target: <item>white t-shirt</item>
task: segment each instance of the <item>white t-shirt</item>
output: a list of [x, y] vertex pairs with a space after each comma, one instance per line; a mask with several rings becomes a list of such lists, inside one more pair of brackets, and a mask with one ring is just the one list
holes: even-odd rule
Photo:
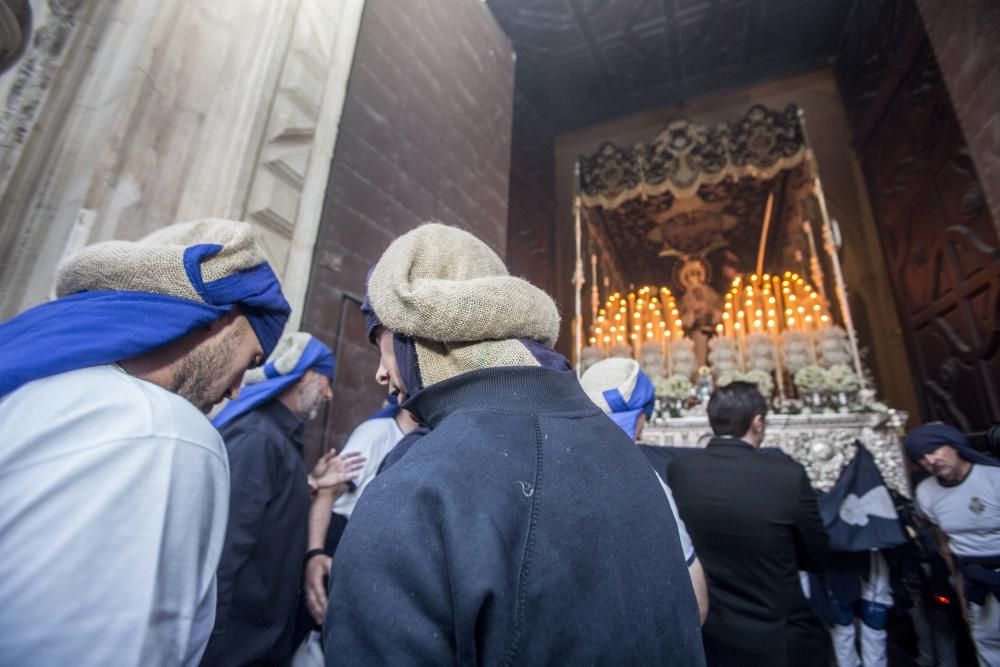
[[373, 479], [386, 455], [404, 436], [394, 418], [387, 417], [365, 421], [352, 432], [341, 453], [359, 452], [368, 459], [355, 481], [355, 490], [342, 494], [334, 503], [332, 512], [350, 517], [357, 502], [368, 483]]
[[971, 471], [961, 483], [952, 487], [942, 486], [934, 475], [926, 479], [917, 486], [916, 499], [919, 511], [948, 535], [952, 552], [959, 556], [975, 557], [1000, 555], [1000, 467], [973, 464]]
[[667, 497], [676, 523], [681, 544], [685, 560], [688, 566], [692, 564], [695, 557], [695, 552], [693, 543], [686, 529], [686, 526], [679, 514], [672, 492], [670, 488], [657, 472], [657, 478], [661, 485]]
[[228, 461], [222, 439], [210, 423], [190, 402], [153, 384], [131, 377], [115, 364], [68, 372], [28, 383], [0, 401], [0, 665], [62, 665], [105, 667], [109, 665], [197, 665], [214, 624], [216, 587], [215, 577], [227, 523], [229, 488]]

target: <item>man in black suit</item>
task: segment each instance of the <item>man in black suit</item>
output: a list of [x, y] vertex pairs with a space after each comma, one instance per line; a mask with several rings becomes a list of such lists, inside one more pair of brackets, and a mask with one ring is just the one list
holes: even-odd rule
[[787, 457], [766, 456], [757, 450], [764, 438], [767, 403], [754, 384], [736, 381], [715, 391], [708, 404], [709, 420], [715, 436], [705, 449], [677, 459], [668, 468], [669, 484], [709, 580], [709, 613], [702, 630], [708, 666], [756, 666], [781, 667], [801, 661], [790, 656], [797, 641], [793, 620], [808, 612], [797, 571], [822, 569], [828, 553], [828, 539], [818, 511], [816, 498], [803, 467]]

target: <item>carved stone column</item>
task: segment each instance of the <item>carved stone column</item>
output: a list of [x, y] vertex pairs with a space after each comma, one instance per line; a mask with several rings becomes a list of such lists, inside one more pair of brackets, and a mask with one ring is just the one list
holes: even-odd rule
[[330, 2], [323, 0], [217, 0], [208, 3], [197, 0], [49, 0], [49, 5], [76, 6], [77, 12], [66, 19], [65, 56], [24, 72], [30, 53], [6, 76], [45, 77], [47, 93], [36, 100], [37, 115], [15, 127], [3, 126], [4, 142], [17, 132], [22, 148], [7, 182], [0, 180], [0, 203], [6, 231], [0, 231], [0, 317], [7, 317], [46, 298], [59, 259], [92, 242], [114, 238], [137, 238], [174, 221], [213, 215], [257, 223], [278, 273], [292, 266], [288, 287], [293, 308], [301, 308], [310, 260], [364, 0]]
[[32, 9], [28, 0], [0, 0], [0, 73], [7, 70], [22, 54], [30, 38], [30, 30], [32, 19]]

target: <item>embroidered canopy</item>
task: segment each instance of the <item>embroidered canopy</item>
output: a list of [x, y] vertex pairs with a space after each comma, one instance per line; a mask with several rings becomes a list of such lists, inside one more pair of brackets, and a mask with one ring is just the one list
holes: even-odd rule
[[760, 105], [754, 105], [740, 121], [711, 126], [696, 124], [684, 119], [674, 120], [649, 143], [639, 143], [627, 150], [606, 142], [592, 155], [581, 158], [581, 199], [585, 206], [613, 209], [632, 199], [669, 193], [676, 198], [692, 197], [704, 185], [718, 184], [728, 177], [738, 180], [748, 176], [759, 179], [772, 179], [781, 171], [796, 167], [805, 160], [807, 149], [798, 107], [792, 103], [783, 111], [775, 111]]

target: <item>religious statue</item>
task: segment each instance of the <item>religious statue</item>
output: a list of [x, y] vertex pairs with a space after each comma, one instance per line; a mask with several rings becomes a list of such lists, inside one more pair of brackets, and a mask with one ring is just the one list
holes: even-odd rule
[[721, 321], [722, 303], [720, 296], [708, 283], [709, 266], [705, 260], [699, 257], [688, 256], [681, 267], [678, 275], [679, 281], [684, 290], [679, 306], [680, 313], [685, 333], [695, 344], [695, 352], [699, 365], [706, 365], [708, 340], [714, 334], [716, 325]]

